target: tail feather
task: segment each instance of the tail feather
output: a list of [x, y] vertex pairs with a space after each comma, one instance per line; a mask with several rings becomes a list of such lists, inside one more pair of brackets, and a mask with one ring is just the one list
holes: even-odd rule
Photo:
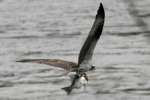
[[70, 87], [66, 87], [62, 88], [67, 94], [70, 94], [72, 90], [73, 89], [69, 86]]

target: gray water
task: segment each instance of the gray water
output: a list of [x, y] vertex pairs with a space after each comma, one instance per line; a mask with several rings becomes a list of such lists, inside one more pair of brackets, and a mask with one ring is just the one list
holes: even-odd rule
[[98, 43], [94, 53], [93, 64], [97, 66], [95, 71], [87, 73], [90, 78], [88, 84], [86, 91], [74, 90], [72, 94], [68, 96], [61, 88], [70, 84], [70, 80], [68, 76], [64, 75], [65, 71], [61, 69], [50, 66], [30, 63], [27, 64], [14, 62], [17, 60], [25, 58], [57, 58], [77, 62], [79, 51], [86, 38], [94, 20], [100, 0], [0, 0], [0, 100], [81, 100], [85, 99], [90, 100], [149, 100], [150, 98], [150, 39], [149, 41], [150, 35], [150, 0], [102, 0], [105, 9], [106, 15], [104, 30], [100, 40]]

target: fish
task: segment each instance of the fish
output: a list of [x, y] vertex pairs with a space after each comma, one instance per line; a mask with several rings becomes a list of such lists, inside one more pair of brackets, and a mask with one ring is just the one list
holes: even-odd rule
[[83, 85], [85, 89], [86, 87], [86, 86], [88, 83], [88, 78], [86, 74], [87, 73], [81, 73], [83, 74], [78, 75], [80, 74], [75, 74], [71, 85], [66, 87], [62, 88], [65, 92], [66, 91], [67, 94], [70, 94], [73, 88], [77, 88], [77, 89], [82, 87]]

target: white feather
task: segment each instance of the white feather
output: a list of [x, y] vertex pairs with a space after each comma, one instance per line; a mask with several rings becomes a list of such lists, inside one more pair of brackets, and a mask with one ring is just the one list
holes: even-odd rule
[[80, 79], [80, 83], [83, 85], [86, 85], [87, 83], [87, 79], [86, 81], [85, 77], [81, 77]]

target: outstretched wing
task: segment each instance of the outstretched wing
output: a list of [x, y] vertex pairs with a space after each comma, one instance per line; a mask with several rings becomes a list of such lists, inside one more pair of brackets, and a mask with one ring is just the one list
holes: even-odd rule
[[56, 59], [23, 59], [15, 62], [23, 62], [24, 63], [29, 62], [43, 64], [50, 65], [56, 67], [58, 67], [64, 69], [68, 71], [76, 71], [77, 67], [78, 68], [76, 63], [62, 60]]
[[83, 63], [86, 64], [90, 64], [90, 62], [92, 58], [93, 52], [97, 42], [100, 37], [102, 33], [104, 23], [105, 15], [104, 9], [102, 3], [100, 3], [99, 9], [98, 9], [96, 17], [93, 25], [90, 32], [89, 33], [89, 34], [82, 48], [81, 49], [79, 56], [78, 65], [79, 63], [79, 65]]

